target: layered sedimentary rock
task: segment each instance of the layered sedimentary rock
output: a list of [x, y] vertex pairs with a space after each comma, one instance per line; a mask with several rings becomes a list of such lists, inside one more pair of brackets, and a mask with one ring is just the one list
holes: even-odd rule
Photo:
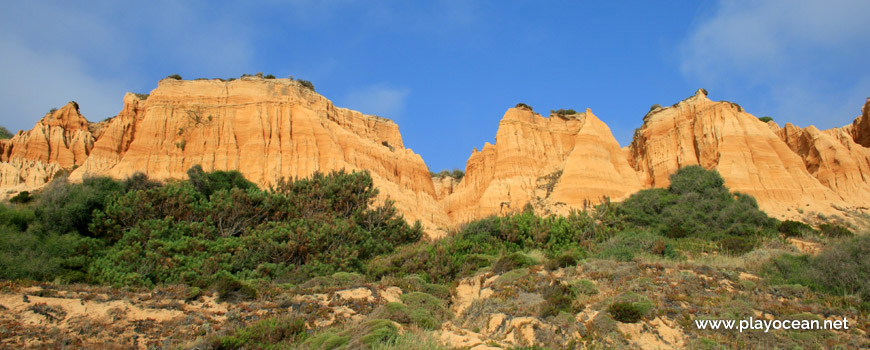
[[19, 189], [37, 187], [51, 180], [58, 171], [82, 165], [86, 160], [94, 144], [95, 137], [91, 131], [98, 132], [99, 125], [89, 123], [79, 112], [78, 104], [71, 102], [61, 108], [48, 113], [29, 131], [20, 132], [9, 139], [0, 141], [0, 187]]
[[746, 112], [738, 105], [728, 102], [714, 102], [708, 99], [702, 88], [693, 96], [671, 107], [651, 111], [644, 119], [644, 124], [636, 133], [630, 148], [630, 163], [638, 171], [646, 186], [663, 187], [669, 184], [668, 177], [681, 167], [691, 165], [700, 165], [708, 169], [715, 169], [722, 175], [729, 189], [753, 195], [763, 210], [778, 216], [788, 216], [791, 209], [802, 208], [822, 212], [832, 212], [832, 205], [846, 206], [843, 198], [812, 176], [800, 156], [778, 137], [768, 125]]
[[855, 119], [852, 124], [841, 129], [850, 136], [854, 142], [865, 147], [870, 147], [870, 98], [868, 98], [862, 109], [862, 115]]
[[849, 128], [843, 128], [821, 131], [814, 127], [800, 128], [788, 123], [784, 127], [775, 129], [777, 134], [803, 161], [807, 171], [823, 185], [830, 189], [842, 198], [848, 205], [865, 208], [870, 207], [870, 149], [855, 142]]
[[[100, 126], [99, 139], [87, 132], [89, 123], [76, 113], [65, 127], [49, 128], [45, 120], [26, 135], [46, 135], [37, 143], [20, 136], [13, 139], [14, 146], [3, 159], [29, 159], [69, 169], [78, 166], [69, 177], [74, 180], [91, 175], [105, 175], [122, 178], [140, 171], [155, 179], [185, 178], [187, 169], [198, 164], [206, 170], [240, 170], [245, 177], [263, 187], [272, 185], [282, 178], [306, 177], [317, 171], [326, 172], [337, 170], [369, 170], [382, 198], [394, 200], [398, 209], [410, 220], [421, 220], [430, 228], [447, 226], [448, 222], [434, 199], [435, 192], [428, 170], [420, 156], [405, 148], [397, 125], [389, 120], [337, 107], [324, 97], [289, 79], [244, 78], [229, 82], [214, 80], [185, 81], [164, 79], [146, 99], [128, 93], [122, 113]], [[73, 114], [69, 106], [56, 113], [56, 119]], [[55, 149], [60, 144], [69, 145], [68, 149]], [[8, 162], [15, 169], [16, 163]]]
[[467, 163], [465, 177], [442, 202], [447, 213], [455, 224], [488, 215], [511, 212], [522, 208], [528, 204], [545, 213], [558, 213], [569, 207], [577, 207], [599, 201], [604, 197], [621, 197], [640, 189], [640, 184], [607, 126], [588, 110], [584, 113], [567, 116], [552, 116], [546, 119], [527, 107], [509, 109], [499, 124], [495, 145], [486, 143], [482, 150], [473, 152]]
[[697, 165], [718, 170], [732, 190], [754, 195], [763, 210], [778, 217], [794, 217], [803, 212], [837, 213], [841, 209], [868, 209], [870, 199], [870, 98], [853, 124], [828, 131], [762, 122], [734, 103], [709, 101], [703, 88], [693, 96], [670, 107], [650, 110], [630, 145], [620, 149], [609, 128], [590, 111], [568, 115], [554, 115], [545, 118], [523, 105], [508, 110], [499, 124], [495, 142], [471, 153], [462, 181], [447, 176], [433, 179], [420, 156], [405, 148], [397, 125], [389, 120], [333, 106], [329, 100], [292, 80], [248, 78], [227, 82], [216, 80], [182, 81], [164, 78], [150, 95], [126, 94], [122, 111], [111, 120], [89, 124], [73, 102], [45, 116], [31, 131], [20, 132], [9, 140], [0, 140], [0, 186], [4, 195], [40, 187], [57, 175], [68, 171], [75, 182], [88, 175], [105, 175], [122, 178], [141, 171], [156, 179], [185, 178], [187, 169], [198, 164], [206, 170], [240, 170], [247, 178], [265, 188], [282, 178], [305, 177], [317, 171], [369, 170], [383, 199], [390, 198], [409, 220], [421, 220], [430, 234], [488, 215], [515, 212], [529, 205], [541, 214], [562, 214], [610, 199], [618, 201], [641, 189], [667, 186], [669, 176], [685, 165]]

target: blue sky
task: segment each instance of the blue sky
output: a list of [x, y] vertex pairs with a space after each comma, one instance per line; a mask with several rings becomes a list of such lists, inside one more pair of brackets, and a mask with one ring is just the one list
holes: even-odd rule
[[319, 92], [339, 105], [392, 119], [398, 123], [407, 147], [422, 155], [430, 169], [463, 168], [473, 148], [493, 141], [503, 111], [521, 101], [546, 115], [550, 109], [571, 108], [581, 111], [588, 107], [610, 126], [620, 145], [627, 145], [651, 104], [671, 105], [704, 86], [712, 99], [735, 101], [757, 116], [771, 115], [778, 122], [831, 129], [851, 122], [870, 93], [870, 31], [866, 24], [870, 0], [667, 1], [328, 1], [298, 0], [227, 2], [187, 1], [91, 2], [86, 6], [64, 1], [3, 2], [0, 8], [0, 123], [11, 130], [28, 129], [51, 108], [76, 99], [87, 119], [97, 122], [120, 112], [124, 92], [150, 92], [160, 78], [176, 73], [186, 78], [237, 77], [243, 73], [265, 72], [281, 77], [292, 76], [312, 81]]

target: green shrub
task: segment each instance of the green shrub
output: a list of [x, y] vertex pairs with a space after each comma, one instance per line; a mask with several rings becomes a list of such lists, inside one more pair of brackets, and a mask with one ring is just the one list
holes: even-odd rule
[[350, 340], [350, 336], [342, 335], [333, 331], [325, 331], [325, 332], [315, 335], [309, 338], [302, 343], [302, 348], [316, 350], [328, 350], [337, 349], [346, 345]]
[[11, 198], [9, 200], [10, 203], [19, 204], [26, 204], [32, 201], [33, 199], [29, 191], [22, 191], [17, 194]]
[[779, 223], [777, 230], [786, 237], [802, 237], [807, 235], [815, 231], [812, 227], [802, 222], [790, 220], [786, 220]]
[[741, 255], [752, 251], [757, 244], [754, 239], [745, 237], [735, 236], [730, 237], [726, 237], [719, 241], [720, 246], [723, 251], [729, 254], [734, 255]]
[[357, 273], [338, 272], [328, 276], [319, 276], [311, 279], [297, 286], [306, 293], [322, 293], [331, 290], [351, 288], [352, 287], [363, 285], [365, 281], [365, 277]]
[[574, 250], [567, 250], [548, 260], [545, 266], [546, 269], [551, 271], [560, 268], [565, 268], [575, 266], [579, 263], [581, 254], [576, 253]]
[[257, 297], [257, 290], [252, 286], [240, 280], [231, 274], [225, 271], [221, 271], [215, 276], [215, 280], [213, 284], [219, 294], [219, 301], [224, 302], [235, 302], [251, 300]]
[[758, 118], [759, 120], [766, 123], [774, 120], [773, 119], [773, 118], [769, 116], [763, 116]]
[[814, 257], [806, 255], [796, 255], [785, 254], [775, 258], [765, 265], [762, 272], [767, 278], [771, 284], [783, 285], [794, 284], [806, 286], [813, 290], [835, 295], [853, 294], [858, 296], [865, 302], [870, 302], [870, 284], [866, 283], [867, 273], [870, 269], [870, 237], [864, 236], [858, 236], [838, 242]]
[[430, 175], [433, 177], [440, 178], [447, 177], [451, 177], [458, 181], [461, 181], [465, 174], [462, 170], [454, 168], [452, 171], [444, 170], [441, 171], [437, 173], [431, 173]]
[[849, 237], [854, 236], [854, 233], [846, 227], [838, 224], [825, 223], [819, 226], [821, 233], [828, 237], [838, 238], [843, 237]]
[[205, 288], [221, 270], [242, 280], [259, 279], [277, 279], [287, 282], [300, 283], [317, 276], [330, 275], [338, 271], [361, 272], [366, 261], [378, 255], [392, 252], [396, 246], [416, 242], [423, 235], [420, 225], [408, 226], [390, 202], [374, 207], [370, 205], [377, 193], [368, 174], [338, 172], [330, 175], [314, 174], [311, 178], [280, 182], [270, 191], [259, 190], [236, 172], [201, 173], [193, 168], [189, 181], [174, 182], [144, 190], [131, 191], [117, 197], [102, 211], [96, 212], [90, 228], [93, 233], [114, 243], [90, 268], [92, 276], [102, 283], [149, 286], [164, 283], [186, 283]]
[[398, 250], [393, 255], [373, 259], [367, 267], [368, 275], [374, 279], [392, 275], [399, 277], [410, 274], [417, 274], [435, 283], [449, 283], [458, 278], [473, 275], [478, 269], [491, 265], [493, 256], [502, 256], [502, 261], [496, 271], [504, 271], [516, 265], [516, 258], [523, 265], [525, 258], [511, 255], [516, 252], [534, 250], [543, 250], [548, 256], [554, 256], [568, 250], [580, 252], [584, 251], [583, 245], [601, 241], [612, 235], [617, 229], [614, 206], [609, 204], [603, 204], [593, 213], [574, 211], [567, 216], [554, 216], [542, 218], [529, 211], [509, 215], [504, 217], [492, 216], [467, 223], [447, 237], [430, 243], [424, 242]]
[[551, 110], [551, 115], [563, 116], [579, 114], [574, 110], [572, 109], [559, 109], [557, 110]]
[[517, 103], [515, 106], [515, 108], [519, 108], [526, 109], [532, 111], [533, 109], [532, 107], [524, 103]]
[[13, 135], [6, 127], [0, 126], [0, 139], [9, 139], [13, 137]]
[[40, 193], [36, 202], [36, 215], [45, 226], [58, 233], [76, 232], [84, 236], [96, 236], [89, 229], [94, 213], [104, 209], [111, 200], [123, 192], [122, 184], [108, 177], [93, 177], [85, 178], [81, 184], [69, 184], [64, 176], [53, 181]]
[[173, 74], [166, 77], [167, 78], [169, 79], [182, 80], [182, 77], [178, 74]]
[[[760, 210], [754, 198], [743, 193], [730, 193], [724, 185], [724, 180], [717, 172], [706, 170], [699, 166], [688, 166], [680, 169], [670, 177], [671, 183], [667, 189], [653, 189], [639, 191], [627, 199], [619, 206], [617, 213], [628, 223], [635, 226], [648, 229], [665, 236], [678, 239], [695, 237], [713, 241], [732, 253], [744, 252], [751, 247], [739, 243], [748, 243], [754, 247], [758, 241], [757, 237], [773, 235], [778, 221], [770, 218]], [[667, 245], [662, 249], [653, 249], [664, 254], [667, 250]], [[744, 239], [729, 238], [737, 236]]]
[[649, 109], [650, 112], [655, 110], [658, 109], [662, 108], [663, 107], [659, 104], [653, 104]]
[[594, 295], [599, 293], [598, 289], [594, 282], [586, 279], [582, 279], [577, 281], [572, 285], [573, 289], [577, 291], [580, 294], [589, 296]]
[[534, 265], [538, 262], [530, 257], [520, 252], [514, 252], [500, 258], [493, 264], [492, 268], [493, 272], [500, 274], [508, 271], [530, 266]]
[[618, 321], [625, 323], [635, 323], [639, 321], [643, 316], [642, 309], [633, 303], [627, 302], [615, 302], [608, 307], [608, 311], [613, 318]]
[[266, 79], [276, 79], [276, 77], [275, 76], [271, 74], [268, 74], [263, 77]]
[[300, 85], [312, 91], [316, 91], [312, 82], [305, 80], [299, 79], [300, 80], [296, 80], [300, 83]]
[[576, 302], [577, 291], [567, 285], [558, 282], [543, 288], [542, 293], [545, 302], [539, 316], [544, 317], [555, 316], [559, 314], [559, 312], [566, 312], [570, 314], [574, 314], [582, 310], [582, 305]]
[[434, 330], [438, 328], [440, 324], [435, 315], [430, 311], [424, 308], [415, 308], [409, 307], [401, 303], [393, 302], [384, 305], [376, 309], [371, 313], [370, 317], [388, 319], [404, 325], [409, 325], [413, 324], [424, 329]]
[[452, 313], [447, 307], [447, 302], [427, 293], [419, 292], [412, 292], [400, 296], [401, 302], [411, 308], [424, 309], [430, 311], [440, 321], [444, 321], [448, 320], [452, 317]]
[[212, 338], [209, 342], [212, 348], [219, 350], [231, 350], [240, 349], [263, 350], [275, 349], [275, 345], [280, 344], [292, 344], [306, 338], [307, 334], [304, 319], [287, 317], [265, 319], [251, 325], [233, 330], [230, 335], [221, 336]]
[[246, 190], [256, 188], [256, 185], [249, 181], [238, 171], [216, 171], [205, 173], [200, 165], [193, 165], [187, 172], [190, 183], [201, 193], [207, 198], [213, 193], [220, 190], [228, 190], [237, 189]]

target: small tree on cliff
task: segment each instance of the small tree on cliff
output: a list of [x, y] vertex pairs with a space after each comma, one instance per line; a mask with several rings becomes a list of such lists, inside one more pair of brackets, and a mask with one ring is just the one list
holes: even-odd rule
[[8, 129], [2, 126], [0, 126], [0, 139], [8, 139], [12, 137], [13, 135]]

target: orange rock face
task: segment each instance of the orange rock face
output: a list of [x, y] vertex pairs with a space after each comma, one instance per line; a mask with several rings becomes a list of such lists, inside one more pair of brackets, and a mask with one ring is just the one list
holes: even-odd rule
[[843, 130], [849, 134], [854, 142], [865, 147], [870, 147], [870, 98], [868, 98], [862, 109], [862, 115], [855, 119], [852, 124], [843, 128]]
[[63, 107], [46, 115], [31, 130], [18, 133], [10, 139], [0, 141], [0, 187], [17, 189], [38, 187], [51, 180], [57, 171], [82, 165], [89, 155], [95, 140], [92, 130], [96, 131], [99, 125], [91, 125], [79, 112], [76, 102], [71, 102]]
[[870, 98], [854, 124], [826, 131], [761, 122], [734, 103], [710, 101], [703, 90], [673, 106], [649, 111], [630, 145], [621, 149], [608, 127], [591, 112], [545, 118], [525, 107], [508, 109], [499, 125], [495, 142], [471, 153], [461, 182], [450, 177], [432, 178], [420, 156], [405, 148], [397, 125], [391, 121], [334, 106], [329, 100], [291, 80], [248, 78], [227, 82], [215, 80], [183, 81], [164, 79], [149, 96], [126, 94], [122, 111], [115, 118], [99, 123], [88, 123], [74, 102], [44, 117], [32, 130], [15, 135], [12, 139], [0, 141], [0, 187], [7, 193], [43, 186], [61, 170], [70, 171], [74, 181], [90, 175], [105, 175], [122, 178], [141, 171], [156, 179], [185, 178], [187, 169], [198, 164], [206, 170], [238, 170], [263, 188], [274, 184], [281, 178], [305, 177], [317, 171], [369, 170], [382, 198], [393, 200], [408, 220], [421, 220], [429, 233], [436, 236], [459, 224], [489, 215], [515, 212], [530, 204], [539, 214], [562, 214], [610, 199], [619, 200], [643, 188], [668, 186], [668, 177], [682, 166], [695, 165], [718, 170], [732, 190], [752, 194], [767, 213], [781, 217], [794, 217], [804, 210], [830, 214], [844, 208], [870, 208]]
[[513, 108], [507, 111], [498, 128], [495, 145], [487, 143], [481, 151], [473, 153], [467, 163], [465, 177], [442, 202], [447, 213], [455, 224], [489, 215], [516, 211], [529, 204], [544, 213], [559, 213], [571, 207], [575, 208], [600, 201], [604, 196], [621, 197], [640, 189], [640, 183], [635, 173], [629, 166], [624, 154], [607, 126], [589, 111], [571, 116], [553, 116], [546, 119], [527, 108]]
[[[229, 82], [215, 80], [183, 81], [164, 79], [146, 100], [129, 93], [124, 100], [124, 108], [118, 116], [100, 126], [98, 139], [89, 133], [87, 121], [69, 106], [46, 118], [24, 136], [16, 136], [9, 151], [4, 148], [3, 165], [0, 169], [5, 187], [16, 182], [14, 171], [33, 173], [24, 160], [70, 169], [78, 165], [69, 177], [74, 181], [90, 175], [105, 175], [121, 178], [142, 171], [155, 179], [186, 178], [187, 169], [198, 163], [205, 170], [240, 170], [245, 177], [263, 187], [272, 185], [282, 178], [306, 177], [316, 171], [325, 172], [336, 170], [369, 170], [382, 198], [394, 200], [398, 209], [410, 220], [420, 220], [428, 227], [448, 226], [447, 218], [436, 204], [434, 187], [427, 168], [420, 156], [405, 148], [396, 124], [388, 120], [337, 107], [325, 98], [291, 80], [246, 78]], [[41, 181], [32, 181], [27, 185], [38, 186]], [[47, 176], [36, 180], [48, 181]], [[70, 145], [59, 149], [56, 145]]]
[[638, 130], [630, 147], [630, 161], [647, 186], [664, 187], [668, 185], [668, 177], [681, 167], [689, 165], [700, 165], [708, 169], [716, 169], [724, 178], [727, 186], [732, 190], [749, 194], [756, 198], [761, 208], [770, 214], [787, 217], [792, 209], [803, 208], [827, 213], [832, 210], [831, 205], [846, 206], [842, 198], [809, 173], [801, 157], [776, 135], [768, 124], [745, 112], [738, 105], [728, 102], [714, 102], [707, 99], [705, 91], [699, 90], [695, 95], [671, 107], [652, 111], [645, 117], [643, 126]]

